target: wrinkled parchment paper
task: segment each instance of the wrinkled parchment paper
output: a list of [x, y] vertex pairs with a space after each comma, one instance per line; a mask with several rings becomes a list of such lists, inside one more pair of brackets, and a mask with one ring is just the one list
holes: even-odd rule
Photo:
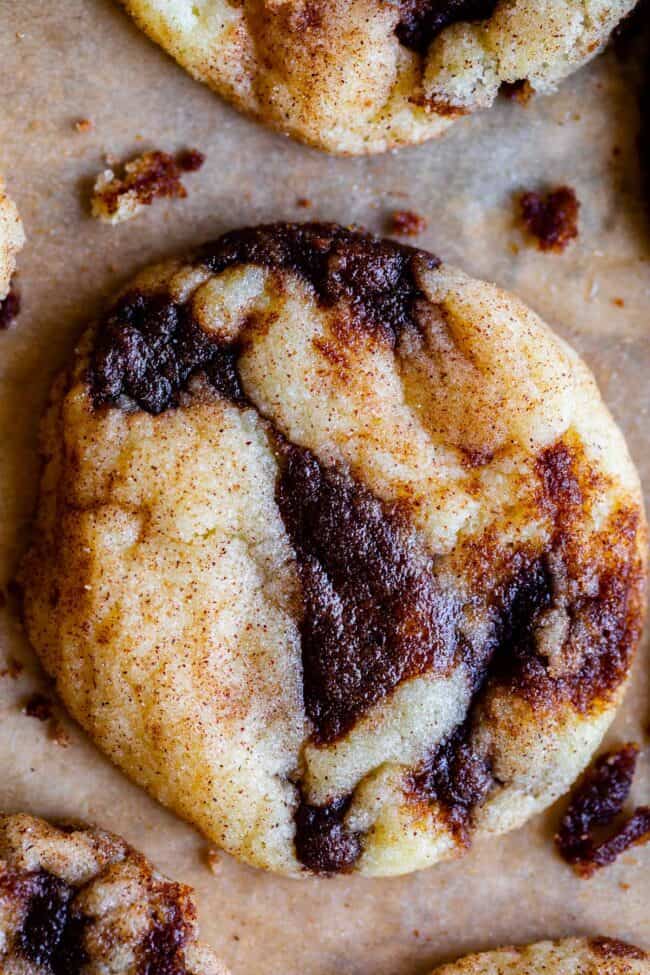
[[[443, 141], [373, 159], [334, 159], [302, 147], [245, 120], [188, 76], [143, 36], [111, 0], [0, 0], [0, 167], [21, 209], [29, 241], [19, 261], [23, 311], [15, 329], [0, 336], [0, 586], [10, 579], [25, 542], [37, 484], [36, 426], [53, 374], [70, 354], [81, 327], [111, 291], [142, 265], [217, 235], [227, 228], [275, 219], [319, 218], [360, 223], [381, 232], [392, 209], [412, 208], [429, 221], [418, 242], [450, 261], [516, 291], [579, 349], [595, 372], [605, 398], [624, 429], [645, 484], [650, 489], [650, 230], [642, 210], [634, 142], [637, 122], [629, 68], [609, 53], [568, 81], [556, 97], [532, 101], [527, 107], [505, 102], [488, 113], [461, 121]], [[72, 744], [64, 749], [50, 739], [47, 726], [21, 713], [20, 706], [44, 679], [13, 614], [0, 609], [0, 653], [18, 657], [26, 666], [21, 678], [0, 677], [0, 808], [86, 819], [122, 833], [170, 875], [197, 889], [203, 933], [238, 975], [414, 975], [464, 952], [544, 937], [599, 933], [631, 939], [650, 949], [650, 846], [635, 849], [590, 881], [579, 880], [555, 855], [551, 839], [561, 805], [510, 836], [478, 846], [465, 858], [409, 877], [384, 880], [351, 879], [290, 881], [263, 874], [221, 855], [214, 875], [205, 864], [206, 843], [192, 828], [175, 819], [117, 772], [66, 718]], [[113, 229], [88, 217], [88, 190], [107, 153], [121, 159], [146, 148], [177, 149], [190, 146], [207, 153], [205, 168], [187, 178], [188, 200], [158, 202], [134, 221]], [[526, 244], [515, 224], [512, 197], [516, 190], [566, 182], [574, 186], [582, 203], [580, 239], [562, 256], [544, 255]], [[650, 800], [648, 650], [639, 655], [626, 703], [610, 735], [611, 742], [636, 739], [647, 748], [635, 785], [636, 800]], [[92, 131], [76, 132], [75, 120], [90, 118]], [[311, 199], [310, 209], [299, 208], [297, 198]]]

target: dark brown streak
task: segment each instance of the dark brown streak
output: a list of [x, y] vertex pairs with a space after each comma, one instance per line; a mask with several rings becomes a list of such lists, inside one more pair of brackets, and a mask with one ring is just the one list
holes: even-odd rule
[[23, 957], [50, 975], [79, 975], [87, 959], [83, 947], [83, 937], [87, 921], [73, 909], [74, 888], [44, 870], [21, 872], [10, 870], [0, 876], [0, 893], [4, 892], [23, 905], [24, 919], [17, 937], [17, 948]]
[[581, 784], [575, 792], [560, 825], [555, 841], [561, 855], [582, 876], [588, 877], [598, 869], [610, 864], [623, 852], [635, 843], [650, 839], [650, 807], [640, 807], [605, 839], [600, 842], [596, 841], [596, 829], [611, 826], [622, 811], [629, 794], [635, 773], [639, 748], [633, 744], [627, 744], [615, 751], [609, 752], [600, 757], [586, 774]]
[[[413, 324], [411, 316], [414, 303], [423, 296], [414, 278], [414, 262], [416, 258], [426, 267], [438, 267], [439, 261], [430, 255], [407, 246], [326, 224], [278, 224], [233, 232], [200, 249], [197, 260], [216, 274], [236, 265], [254, 265], [297, 273], [313, 287], [319, 301], [329, 307], [339, 302], [350, 309], [350, 329], [369, 330], [394, 347], [405, 324]], [[98, 330], [88, 377], [94, 406], [118, 403], [122, 396], [135, 402], [140, 408], [155, 415], [176, 405], [191, 376], [203, 370], [221, 394], [236, 402], [244, 401], [236, 370], [237, 350], [233, 345], [221, 347], [201, 329], [186, 305], [176, 303], [167, 295], [146, 295], [134, 290], [117, 300]]]
[[295, 844], [297, 858], [305, 867], [315, 873], [326, 875], [345, 872], [351, 869], [361, 854], [361, 842], [359, 836], [347, 830], [344, 824], [344, 817], [349, 808], [351, 797], [348, 796], [334, 801], [324, 806], [313, 806], [302, 800], [295, 814], [296, 833]]
[[306, 711], [314, 726], [315, 741], [331, 743], [350, 730], [362, 714], [407, 678], [432, 670], [448, 672], [453, 665], [457, 640], [455, 629], [460, 606], [440, 589], [436, 579], [434, 559], [423, 547], [398, 509], [381, 503], [367, 488], [342, 471], [324, 468], [311, 452], [287, 444], [277, 494], [278, 504], [297, 559], [303, 590], [302, 646]]
[[401, 43], [410, 49], [420, 53], [425, 53], [433, 39], [445, 28], [453, 23], [487, 20], [492, 16], [496, 8], [498, 0], [399, 0], [402, 11], [400, 21], [395, 32]]

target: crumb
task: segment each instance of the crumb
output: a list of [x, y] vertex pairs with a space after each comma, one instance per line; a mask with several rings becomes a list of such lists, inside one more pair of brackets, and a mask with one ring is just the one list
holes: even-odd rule
[[0, 300], [0, 330], [6, 330], [11, 326], [17, 317], [20, 311], [21, 302], [20, 295], [13, 280], [11, 281], [9, 291], [4, 299]]
[[61, 722], [54, 717], [50, 723], [49, 732], [49, 736], [53, 743], [62, 748], [67, 748], [71, 743], [71, 736]]
[[177, 157], [177, 164], [183, 172], [191, 172], [198, 171], [203, 165], [205, 161], [205, 155], [196, 149], [188, 149], [180, 153]]
[[619, 815], [629, 794], [636, 768], [639, 750], [635, 744], [627, 744], [598, 758], [577, 788], [561, 821], [555, 841], [561, 856], [583, 877], [589, 877], [597, 870], [612, 863], [632, 845], [650, 840], [650, 806], [638, 807], [604, 839], [596, 841], [595, 833], [598, 828], [611, 826]]
[[623, 299], [619, 297], [615, 297], [613, 298], [612, 299], [612, 304], [622, 309], [625, 305], [624, 299]]
[[24, 712], [27, 716], [35, 718], [42, 722], [49, 721], [52, 716], [52, 709], [53, 705], [51, 700], [42, 693], [36, 692], [26, 702], [24, 708]]
[[233, 940], [239, 942], [240, 940], [240, 936], [236, 934], [235, 934], [231, 937], [233, 937]]
[[12, 656], [7, 657], [7, 664], [0, 672], [0, 677], [8, 677], [15, 680], [21, 675], [24, 669], [24, 665]]
[[312, 204], [311, 200], [307, 198], [301, 197], [296, 200], [296, 206], [302, 208], [310, 208]]
[[124, 164], [124, 176], [115, 176], [113, 169], [107, 169], [96, 179], [92, 199], [92, 215], [103, 221], [114, 224], [130, 219], [138, 214], [144, 206], [149, 206], [157, 197], [184, 198], [188, 195], [180, 179], [182, 173], [195, 171], [202, 166], [205, 157], [197, 149], [183, 151], [176, 159], [169, 154], [158, 151], [147, 152]]
[[514, 242], [509, 243], [509, 248], [512, 254], [515, 255], [519, 254], [519, 250], [520, 250], [519, 246]]
[[502, 82], [500, 89], [500, 93], [510, 100], [515, 100], [525, 106], [531, 99], [535, 93], [534, 88], [526, 78], [515, 82]]
[[630, 884], [625, 882], [621, 881], [618, 885], [621, 890], [626, 891], [630, 889]]
[[570, 241], [578, 237], [578, 214], [580, 205], [573, 187], [562, 186], [544, 195], [534, 192], [524, 192], [519, 199], [523, 223], [530, 234], [536, 238], [540, 249], [562, 252]]
[[397, 210], [392, 213], [390, 220], [390, 232], [397, 235], [404, 236], [416, 236], [424, 231], [427, 226], [427, 222], [425, 218], [416, 212], [408, 210]]
[[75, 130], [79, 133], [84, 133], [89, 131], [93, 129], [94, 125], [91, 119], [83, 118], [75, 121], [74, 126]]
[[209, 848], [206, 852], [206, 860], [208, 867], [213, 874], [218, 874], [221, 870], [221, 857], [218, 850], [214, 848]]

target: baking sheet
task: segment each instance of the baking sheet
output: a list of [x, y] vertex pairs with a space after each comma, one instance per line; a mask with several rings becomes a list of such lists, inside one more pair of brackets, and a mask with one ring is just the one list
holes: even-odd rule
[[[569, 80], [556, 97], [534, 100], [526, 107], [511, 102], [459, 123], [443, 141], [381, 157], [337, 160], [299, 146], [244, 119], [188, 76], [138, 32], [112, 0], [0, 0], [0, 165], [24, 218], [29, 241], [19, 261], [23, 311], [15, 328], [0, 338], [0, 586], [10, 579], [25, 542], [37, 484], [36, 430], [51, 378], [72, 350], [81, 327], [111, 291], [143, 265], [237, 226], [275, 219], [333, 219], [382, 231], [393, 208], [412, 208], [429, 221], [418, 242], [476, 275], [492, 279], [520, 294], [581, 351], [595, 372], [606, 400], [624, 429], [646, 486], [650, 488], [650, 233], [640, 201], [635, 141], [637, 123], [630, 69], [610, 53]], [[222, 853], [214, 874], [206, 867], [206, 842], [125, 780], [69, 721], [70, 747], [62, 748], [50, 739], [47, 726], [21, 713], [21, 704], [44, 680], [13, 614], [0, 609], [0, 653], [23, 660], [26, 670], [18, 679], [0, 678], [0, 808], [87, 819], [122, 833], [170, 875], [197, 889], [203, 934], [220, 952], [234, 973], [281, 975], [412, 975], [468, 951], [544, 937], [599, 933], [631, 939], [650, 950], [650, 846], [634, 850], [590, 881], [581, 881], [555, 856], [551, 842], [559, 806], [510, 836], [476, 846], [465, 859], [398, 879], [283, 880], [240, 865]], [[136, 220], [112, 229], [88, 217], [88, 190], [107, 153], [121, 159], [147, 148], [173, 150], [196, 146], [208, 156], [203, 170], [186, 178], [189, 195], [185, 201], [158, 201]], [[526, 244], [515, 224], [512, 197], [517, 190], [566, 182], [574, 186], [582, 203], [580, 239], [563, 256], [544, 255]], [[609, 737], [613, 742], [634, 739], [646, 746], [635, 785], [636, 800], [650, 799], [648, 645], [638, 657], [626, 703]], [[92, 131], [76, 132], [75, 120], [92, 119]], [[298, 207], [299, 197], [313, 202], [309, 210]]]

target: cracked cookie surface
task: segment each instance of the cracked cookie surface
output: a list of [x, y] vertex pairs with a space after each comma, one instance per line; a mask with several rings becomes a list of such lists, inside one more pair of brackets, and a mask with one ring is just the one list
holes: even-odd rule
[[102, 830], [75, 825], [54, 826], [31, 815], [0, 815], [0, 967], [4, 975], [103, 975], [107, 972], [120, 975], [229, 975], [210, 948], [197, 941], [196, 911], [190, 888], [161, 877], [147, 860], [118, 837]]
[[590, 939], [569, 939], [553, 942], [549, 941], [519, 948], [506, 948], [465, 957], [457, 962], [436, 969], [431, 975], [648, 975], [650, 971], [650, 955], [636, 946], [611, 938], [597, 937]]
[[244, 0], [120, 0], [140, 26], [196, 78], [203, 81], [242, 110], [273, 127], [320, 148], [346, 154], [383, 151], [441, 135], [458, 116], [492, 104], [501, 86], [527, 83], [527, 88], [544, 94], [601, 50], [617, 23], [633, 8], [635, 0], [445, 0]]
[[642, 623], [645, 525], [638, 479], [623, 440], [581, 359], [517, 299], [418, 250], [332, 225], [276, 225], [232, 232], [187, 257], [147, 270], [132, 282], [81, 340], [70, 368], [56, 381], [41, 433], [45, 465], [34, 542], [22, 570], [27, 632], [71, 713], [121, 768], [222, 847], [251, 864], [294, 875], [351, 871], [377, 875], [410, 872], [465, 850], [474, 837], [510, 830], [555, 801], [586, 766], [620, 703]]

